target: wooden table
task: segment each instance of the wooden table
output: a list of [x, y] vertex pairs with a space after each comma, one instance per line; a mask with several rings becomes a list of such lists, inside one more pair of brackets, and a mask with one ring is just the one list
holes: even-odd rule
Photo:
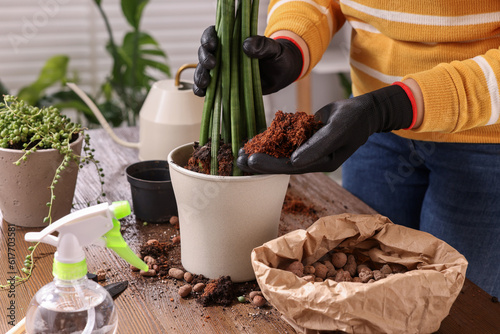
[[[118, 333], [144, 334], [171, 333], [295, 333], [292, 327], [282, 320], [278, 311], [271, 307], [259, 309], [247, 304], [236, 303], [227, 307], [215, 306], [203, 307], [196, 302], [194, 298], [182, 299], [177, 294], [178, 287], [174, 281], [142, 277], [131, 271], [126, 263], [118, 257], [113, 251], [92, 246], [87, 248], [87, 259], [90, 273], [103, 268], [107, 270], [107, 279], [104, 284], [126, 280], [130, 283], [128, 289], [115, 300], [119, 311], [119, 322]], [[445, 318], [438, 333], [500, 333], [500, 303], [492, 301], [492, 297], [467, 279], [464, 287], [453, 306], [449, 316]], [[305, 203], [313, 207], [319, 217], [347, 212], [354, 213], [376, 213], [372, 209], [344, 189], [323, 173], [291, 176], [289, 194], [302, 198]], [[105, 175], [105, 191], [109, 202], [119, 200], [131, 200], [130, 189], [124, 171], [126, 166], [138, 160], [138, 151], [115, 144], [103, 130], [92, 130], [90, 133], [96, 156], [102, 163]], [[4, 332], [11, 328], [9, 314], [13, 314], [16, 323], [24, 317], [30, 300], [39, 288], [52, 280], [53, 246], [43, 245], [37, 251], [38, 260], [33, 278], [9, 291], [0, 291], [0, 333]], [[134, 216], [123, 228], [123, 233], [131, 248], [137, 251], [140, 246], [151, 237], [151, 231], [164, 228], [165, 240], [177, 232], [170, 224], [151, 224], [146, 226], [136, 223]], [[80, 170], [74, 202], [81, 203], [92, 201], [99, 192], [100, 185], [90, 165]], [[313, 217], [282, 212], [280, 233], [300, 228], [306, 228], [315, 221]], [[16, 264], [15, 269], [20, 270], [29, 245], [23, 239], [28, 229], [16, 227], [11, 229], [15, 234], [15, 252], [10, 255], [15, 257]], [[0, 282], [4, 285], [11, 272], [8, 267], [7, 246], [8, 226], [3, 220], [0, 247]], [[138, 128], [120, 128], [115, 131], [123, 140], [138, 141]], [[13, 312], [7, 309], [13, 305]]]

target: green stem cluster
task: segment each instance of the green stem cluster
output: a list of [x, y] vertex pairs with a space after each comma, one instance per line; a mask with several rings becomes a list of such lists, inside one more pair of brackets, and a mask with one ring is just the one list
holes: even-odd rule
[[[221, 140], [225, 143], [231, 143], [234, 160], [244, 140], [249, 139], [266, 128], [265, 114], [261, 88], [258, 60], [250, 58], [242, 52], [242, 43], [247, 37], [257, 34], [259, 0], [239, 0], [237, 6], [235, 0], [218, 0], [217, 6], [216, 29], [219, 42], [216, 52], [217, 64], [211, 72], [211, 81], [206, 93], [200, 136], [200, 146], [206, 145], [211, 140], [211, 174], [216, 175], [219, 167], [217, 157]], [[242, 175], [234, 162], [233, 167], [233, 175]]]

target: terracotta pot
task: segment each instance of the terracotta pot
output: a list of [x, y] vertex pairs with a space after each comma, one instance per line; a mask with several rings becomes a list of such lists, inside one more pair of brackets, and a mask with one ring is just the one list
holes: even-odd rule
[[190, 171], [184, 168], [193, 151], [193, 144], [186, 144], [173, 150], [168, 157], [171, 178], [177, 203], [179, 215], [181, 243], [181, 260], [185, 269], [196, 274], [201, 274], [209, 278], [215, 278], [228, 274], [233, 282], [241, 282], [256, 279], [251, 263], [251, 251], [266, 242], [277, 237], [281, 211], [289, 180], [289, 175], [220, 176], [206, 175]]
[[[0, 208], [4, 220], [13, 225], [28, 227], [40, 227], [49, 225], [43, 222], [44, 218], [48, 215], [49, 209], [46, 204], [50, 201], [51, 194], [49, 187], [53, 179], [56, 169], [64, 159], [56, 149], [43, 149], [31, 154], [26, 161], [21, 162], [19, 166], [14, 165], [15, 161], [19, 160], [23, 154], [22, 150], [17, 150], [0, 148]], [[56, 198], [52, 210], [53, 222], [71, 212], [79, 165], [72, 161], [63, 172], [54, 189]], [[78, 155], [82, 148], [83, 136], [81, 136], [70, 145]]]

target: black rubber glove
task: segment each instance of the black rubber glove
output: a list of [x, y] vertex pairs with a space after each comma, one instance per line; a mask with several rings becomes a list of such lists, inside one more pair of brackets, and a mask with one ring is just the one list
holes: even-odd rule
[[303, 60], [301, 51], [292, 41], [285, 39], [279, 38], [275, 40], [264, 36], [253, 36], [246, 39], [243, 44], [243, 50], [249, 57], [259, 59], [259, 64], [262, 86], [262, 91], [264, 95], [274, 93], [286, 87], [298, 79], [301, 73], [303, 65]]
[[322, 122], [324, 126], [294, 152], [290, 159], [286, 158], [278, 159], [268, 155], [260, 153], [252, 154], [249, 158], [241, 149], [237, 162], [238, 167], [246, 172], [256, 174], [299, 174], [313, 172], [330, 172], [335, 170], [361, 146], [365, 143], [370, 135], [377, 132], [386, 132], [410, 127], [413, 119], [413, 109], [411, 101], [404, 89], [397, 85], [393, 85], [350, 99], [337, 101], [329, 104], [320, 109], [315, 115], [316, 119]]
[[[262, 89], [264, 95], [273, 93], [278, 91], [292, 83], [299, 77], [302, 70], [303, 62], [301, 50], [292, 41], [285, 39], [273, 39], [262, 36], [253, 36], [246, 39], [243, 44], [243, 50], [249, 57], [259, 59]], [[198, 96], [204, 96], [210, 80], [210, 70], [214, 68], [216, 63], [215, 54], [218, 42], [216, 31], [214, 26], [209, 26], [203, 33], [201, 39], [201, 44], [198, 50], [198, 58], [199, 62], [194, 74], [194, 84], [193, 91]]]
[[200, 42], [201, 44], [198, 50], [198, 57], [199, 63], [198, 63], [194, 73], [194, 82], [193, 91], [196, 95], [201, 97], [205, 96], [206, 90], [210, 82], [210, 70], [214, 68], [216, 64], [215, 52], [217, 48], [218, 42], [215, 26], [210, 26], [203, 31]]

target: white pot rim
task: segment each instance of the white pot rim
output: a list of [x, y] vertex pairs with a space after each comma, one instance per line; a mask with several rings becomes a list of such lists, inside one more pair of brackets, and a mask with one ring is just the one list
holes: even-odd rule
[[177, 147], [170, 152], [167, 159], [169, 164], [169, 168], [173, 168], [180, 173], [191, 176], [195, 178], [202, 179], [209, 181], [226, 182], [254, 182], [258, 179], [265, 180], [265, 179], [281, 177], [290, 177], [286, 174], [261, 174], [257, 175], [237, 176], [227, 176], [211, 175], [195, 172], [187, 169], [183, 167], [176, 163], [172, 157], [173, 153], [179, 150], [186, 149], [193, 146], [193, 143], [189, 143]]

